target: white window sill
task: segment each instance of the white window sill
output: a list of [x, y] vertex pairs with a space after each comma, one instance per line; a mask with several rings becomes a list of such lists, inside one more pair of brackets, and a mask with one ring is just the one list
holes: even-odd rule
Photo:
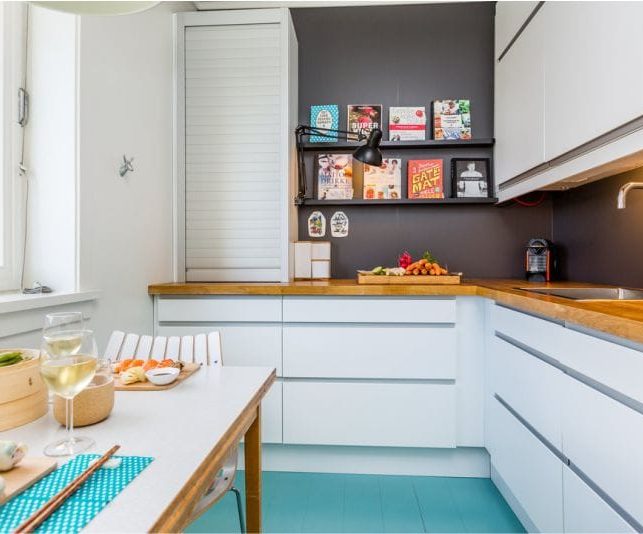
[[15, 292], [4, 293], [0, 293], [0, 314], [36, 309], [73, 303], [97, 300], [100, 296], [101, 292], [98, 290], [86, 290], [84, 291], [56, 292], [45, 294], [39, 294], [27, 295]]

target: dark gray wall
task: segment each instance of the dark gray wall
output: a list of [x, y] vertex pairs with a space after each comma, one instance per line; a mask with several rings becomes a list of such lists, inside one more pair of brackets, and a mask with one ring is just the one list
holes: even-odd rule
[[561, 193], [557, 193], [553, 198], [554, 239], [559, 247], [561, 255], [561, 274], [565, 279], [598, 283], [643, 287], [643, 191], [633, 190], [628, 196], [626, 210], [616, 209], [617, 192], [622, 184], [629, 181], [643, 181], [643, 169], [638, 169]]
[[[388, 107], [396, 105], [425, 105], [429, 111], [432, 100], [440, 98], [470, 98], [473, 137], [493, 137], [493, 2], [428, 5], [293, 9], [292, 14], [299, 42], [299, 120], [308, 125], [310, 106], [316, 104], [339, 104], [341, 129], [346, 127], [346, 105], [360, 103], [383, 104], [383, 123], [388, 123]], [[350, 231], [348, 238], [326, 238], [333, 242], [333, 277], [354, 277], [356, 269], [382, 264], [391, 265], [403, 249], [417, 255], [428, 247], [453, 270], [463, 271], [467, 276], [514, 277], [523, 275], [523, 247], [530, 237], [551, 237], [551, 205], [547, 203], [537, 208], [479, 206], [349, 206], [337, 207], [349, 215]], [[460, 150], [424, 151], [389, 151], [384, 156], [408, 158], [437, 157], [445, 159], [445, 183], [449, 180], [450, 157], [491, 157], [491, 148]], [[306, 219], [315, 208], [300, 208], [299, 213], [300, 239], [307, 239]], [[328, 224], [335, 209], [323, 208]], [[311, 154], [307, 163], [309, 171], [313, 169]], [[312, 191], [312, 172], [309, 172], [309, 191]], [[403, 185], [407, 176], [403, 166]]]

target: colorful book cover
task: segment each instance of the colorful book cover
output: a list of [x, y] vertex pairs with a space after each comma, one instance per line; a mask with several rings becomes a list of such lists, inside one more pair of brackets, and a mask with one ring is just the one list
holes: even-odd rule
[[441, 140], [471, 139], [471, 127], [470, 100], [436, 100], [433, 104], [433, 119], [434, 139]]
[[416, 107], [393, 107], [389, 108], [389, 140], [396, 141], [425, 140], [426, 124], [426, 111], [424, 106]]
[[356, 133], [362, 132], [367, 135], [371, 130], [377, 128], [381, 129], [382, 105], [348, 105], [347, 109], [348, 125], [348, 131]]
[[435, 199], [440, 199], [445, 198], [443, 174], [443, 160], [439, 159], [434, 159], [430, 160], [410, 160], [408, 163], [408, 199], [415, 199], [424, 198]]
[[[315, 128], [330, 129], [338, 130], [339, 126], [339, 109], [338, 105], [312, 105], [310, 113], [310, 125]], [[327, 137], [314, 135], [310, 136], [309, 141], [314, 143], [319, 142], [337, 142], [337, 135], [329, 132]]]
[[402, 160], [397, 158], [384, 159], [381, 167], [377, 167], [364, 164], [363, 189], [363, 198], [368, 200], [401, 199], [401, 168]]
[[318, 180], [317, 194], [319, 199], [327, 200], [348, 199], [353, 199], [352, 166], [352, 156], [349, 154], [319, 154], [317, 158], [318, 166], [317, 176]]

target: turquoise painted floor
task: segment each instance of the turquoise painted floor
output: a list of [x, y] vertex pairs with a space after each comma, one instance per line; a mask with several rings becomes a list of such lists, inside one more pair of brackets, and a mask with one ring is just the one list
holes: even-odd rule
[[[264, 531], [268, 533], [295, 532], [307, 533], [388, 532], [526, 532], [490, 479], [474, 478], [459, 478], [272, 472], [265, 472], [263, 476], [263, 511]], [[226, 497], [191, 525], [186, 532], [239, 532], [234, 495], [229, 493]], [[239, 473], [237, 487], [243, 492], [243, 473]]]

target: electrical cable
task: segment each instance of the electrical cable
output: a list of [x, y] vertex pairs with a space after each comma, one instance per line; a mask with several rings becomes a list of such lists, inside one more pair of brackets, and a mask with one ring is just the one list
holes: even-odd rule
[[525, 207], [536, 207], [543, 203], [546, 197], [546, 192], [541, 192], [540, 196], [537, 200], [533, 201], [523, 200], [522, 201], [520, 197], [515, 198], [514, 201], [518, 204]]

